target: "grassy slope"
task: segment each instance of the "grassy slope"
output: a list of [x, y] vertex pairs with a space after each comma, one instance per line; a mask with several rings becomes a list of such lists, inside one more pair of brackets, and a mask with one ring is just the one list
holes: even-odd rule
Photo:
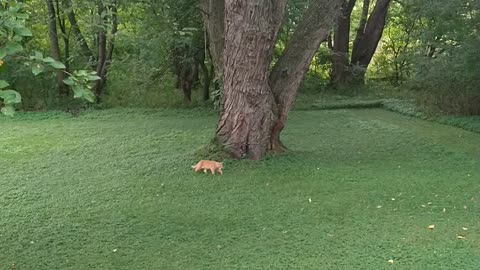
[[[195, 174], [189, 168], [197, 160], [191, 153], [209, 140], [215, 125], [215, 117], [202, 112], [158, 113], [125, 110], [93, 112], [79, 118], [71, 118], [58, 115], [20, 115], [12, 120], [0, 119], [0, 166], [2, 170], [0, 181], [0, 269], [6, 269], [15, 261], [20, 269], [416, 269], [478, 269], [480, 265], [480, 164], [479, 135], [455, 128], [405, 117], [379, 109], [293, 112], [284, 135], [285, 143], [292, 149], [291, 153], [256, 164], [247, 161], [226, 163], [223, 176]], [[434, 223], [437, 229], [430, 231], [425, 228]], [[455, 239], [458, 234], [466, 236], [465, 240]], [[389, 258], [395, 261], [393, 266], [388, 263]]]

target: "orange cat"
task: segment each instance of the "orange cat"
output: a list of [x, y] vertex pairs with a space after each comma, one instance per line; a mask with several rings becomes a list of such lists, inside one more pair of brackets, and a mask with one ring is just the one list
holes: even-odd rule
[[222, 170], [223, 168], [223, 164], [215, 161], [207, 160], [201, 160], [194, 166], [192, 166], [192, 167], [196, 173], [197, 172], [200, 170], [203, 170], [205, 174], [209, 169], [211, 171], [213, 175], [214, 175], [217, 170], [222, 174], [223, 174]]

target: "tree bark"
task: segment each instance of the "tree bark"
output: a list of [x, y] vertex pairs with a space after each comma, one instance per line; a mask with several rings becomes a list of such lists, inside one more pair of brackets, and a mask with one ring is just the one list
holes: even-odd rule
[[99, 28], [97, 33], [98, 37], [97, 51], [98, 53], [97, 58], [96, 73], [101, 79], [96, 81], [94, 91], [96, 98], [97, 103], [101, 102], [102, 93], [103, 89], [103, 84], [102, 80], [103, 80], [102, 74], [104, 66], [106, 61], [107, 53], [106, 48], [107, 44], [105, 27], [106, 19], [102, 17], [102, 13], [104, 12], [105, 8], [101, 0], [97, 4], [98, 8], [99, 24], [98, 28]]
[[353, 43], [353, 47], [357, 47], [358, 46], [358, 42], [363, 39], [363, 36], [365, 32], [365, 27], [367, 22], [369, 9], [370, 7], [370, 0], [364, 0], [363, 3], [362, 12], [361, 16], [357, 30], [354, 42]]
[[90, 49], [85, 38], [82, 33], [78, 24], [71, 2], [71, 0], [65, 0], [65, 2], [67, 13], [67, 17], [70, 23], [72, 32], [75, 37], [80, 48], [80, 52], [83, 56], [87, 58], [91, 65], [95, 70], [96, 67], [95, 62], [95, 58], [92, 51]]
[[316, 1], [311, 3], [286, 47], [282, 55], [275, 65], [270, 75], [269, 82], [275, 96], [276, 103], [278, 107], [277, 116], [277, 121], [273, 128], [271, 136], [270, 149], [275, 152], [283, 151], [285, 147], [281, 144], [280, 135], [285, 125], [288, 115], [304, 77], [309, 68], [315, 54], [318, 50], [321, 43], [327, 39], [338, 16], [342, 0], [327, 0], [325, 1]]
[[59, 0], [55, 0], [56, 13], [56, 17], [59, 25], [62, 36], [62, 38], [64, 45], [64, 63], [66, 67], [65, 69], [68, 73], [69, 70], [70, 54], [70, 42], [66, 27], [66, 22], [64, 14], [60, 14], [60, 5]]
[[333, 55], [331, 76], [331, 82], [335, 85], [341, 85], [346, 84], [349, 80], [350, 69], [349, 58], [349, 51], [350, 29], [351, 14], [355, 5], [356, 0], [344, 0], [341, 7], [341, 11], [340, 16], [338, 16], [337, 22], [334, 33]]
[[223, 74], [223, 54], [225, 43], [224, 36], [225, 38], [225, 0], [201, 0], [201, 6], [202, 14], [209, 41], [209, 48], [211, 57], [213, 61], [214, 67], [217, 75], [220, 76]]
[[354, 75], [356, 81], [360, 83], [364, 83], [366, 71], [372, 59], [382, 35], [386, 20], [389, 5], [392, 0], [377, 0], [374, 9], [369, 17], [362, 35], [355, 41], [355, 45], [352, 50], [351, 64], [357, 69]]
[[240, 158], [245, 155], [251, 159], [257, 160], [263, 158], [267, 151], [270, 141], [271, 131], [276, 119], [275, 113], [276, 109], [274, 97], [268, 82], [268, 69], [272, 59], [274, 46], [286, 7], [287, 0], [266, 1], [262, 0], [225, 0], [225, 45], [223, 66], [224, 74], [224, 91], [223, 100], [224, 106], [217, 130], [217, 140], [236, 158]]
[[[57, 61], [62, 61], [60, 48], [58, 40], [58, 34], [56, 20], [56, 13], [54, 5], [53, 0], [47, 0], [48, 14], [49, 14], [48, 21], [49, 34], [50, 44], [50, 48], [51, 54], [53, 59]], [[56, 69], [56, 75], [59, 92], [60, 96], [68, 96], [68, 87], [64, 84], [63, 80], [65, 79], [65, 74], [63, 69]]]
[[111, 17], [111, 21], [112, 27], [111, 32], [107, 41], [105, 62], [103, 65], [100, 76], [101, 80], [98, 81], [99, 83], [98, 87], [104, 91], [106, 87], [108, 69], [111, 64], [113, 60], [113, 53], [115, 46], [114, 47], [115, 41], [115, 36], [118, 30], [118, 21], [117, 6], [117, 2], [118, 1], [114, 0], [111, 5], [110, 8], [112, 13]]
[[[206, 50], [208, 50], [208, 40], [203, 40], [205, 41], [204, 45], [199, 52], [197, 58], [197, 60], [203, 75], [203, 100], [205, 101], [209, 100], [209, 93], [210, 89], [211, 75], [205, 63], [206, 55]], [[205, 38], [207, 38], [206, 36], [205, 34]]]
[[[103, 1], [98, 1], [98, 13], [100, 21], [100, 25], [98, 33], [98, 43], [97, 45], [98, 53], [96, 69], [97, 74], [101, 79], [96, 81], [94, 92], [96, 96], [97, 103], [101, 103], [101, 97], [103, 96], [106, 84], [106, 79], [108, 68], [112, 61], [113, 55], [115, 35], [118, 29], [117, 1], [115, 0], [108, 7], [104, 6]], [[110, 35], [110, 37], [107, 41], [107, 35], [105, 27], [108, 22], [112, 23], [112, 29]], [[106, 17], [102, 18], [102, 14], [108, 9], [112, 12], [110, 20]]]
[[[236, 158], [247, 157], [251, 159], [261, 159], [268, 150], [277, 152], [285, 149], [280, 140], [280, 134], [285, 125], [288, 113], [291, 108], [300, 85], [321, 42], [326, 40], [336, 19], [342, 0], [334, 0], [312, 1], [303, 18], [269, 76], [267, 74], [272, 59], [274, 46], [285, 10], [286, 1], [266, 1], [226, 0], [225, 12], [225, 51], [217, 53], [223, 54], [224, 87], [223, 104], [223, 111], [218, 125], [216, 138], [218, 143], [223, 145]], [[210, 50], [212, 56], [216, 50]]]

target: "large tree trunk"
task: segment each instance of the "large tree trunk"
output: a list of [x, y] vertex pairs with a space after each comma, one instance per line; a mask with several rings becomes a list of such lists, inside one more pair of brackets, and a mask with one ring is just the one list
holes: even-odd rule
[[266, 154], [270, 141], [271, 131], [276, 119], [276, 112], [275, 100], [268, 81], [268, 69], [272, 59], [275, 42], [284, 14], [287, 0], [266, 1], [262, 0], [225, 0], [225, 49], [223, 53], [224, 80], [223, 111], [217, 128], [217, 140], [236, 158], [240, 158], [245, 155], [251, 159], [260, 159]]
[[[48, 13], [49, 15], [48, 19], [48, 23], [50, 43], [51, 54], [53, 58], [57, 61], [62, 61], [61, 56], [61, 52], [58, 39], [58, 34], [56, 20], [56, 13], [54, 4], [52, 0], [47, 0]], [[60, 96], [68, 96], [68, 87], [62, 82], [65, 78], [65, 74], [63, 69], [57, 69], [56, 74], [59, 91]]]
[[378, 44], [382, 36], [383, 30], [385, 26], [386, 18], [391, 0], [377, 0], [374, 8], [369, 18], [363, 31], [359, 28], [352, 52], [351, 63], [354, 68], [355, 75], [355, 80], [360, 83], [364, 82], [366, 71], [376, 50]]
[[274, 93], [276, 102], [278, 106], [277, 117], [277, 121], [272, 130], [270, 148], [275, 152], [283, 151], [284, 147], [280, 140], [280, 134], [284, 127], [287, 119], [288, 114], [294, 102], [297, 93], [305, 74], [308, 70], [315, 54], [318, 50], [321, 43], [327, 39], [333, 25], [338, 16], [342, 0], [313, 1], [303, 17], [281, 56], [275, 65], [269, 78], [271, 87]]
[[350, 28], [351, 14], [355, 5], [356, 0], [344, 0], [341, 7], [341, 12], [339, 17], [338, 15], [337, 23], [334, 32], [333, 57], [332, 64], [332, 70], [330, 75], [331, 81], [334, 85], [343, 85], [348, 83], [350, 75], [349, 52]]
[[224, 38], [225, 36], [224, 30], [225, 32], [225, 0], [201, 0], [201, 5], [202, 13], [209, 42], [209, 47], [210, 53], [213, 63], [215, 69], [215, 73], [220, 77], [223, 73], [223, 53], [225, 42]]
[[[224, 83], [223, 110], [217, 131], [217, 142], [224, 146], [237, 158], [245, 156], [252, 159], [262, 158], [268, 150], [280, 151], [284, 149], [280, 139], [280, 134], [285, 125], [288, 113], [291, 108], [300, 85], [321, 42], [327, 39], [340, 8], [342, 0], [333, 0], [313, 1], [289, 42], [284, 52], [274, 67], [269, 78], [267, 72], [273, 53], [273, 49], [285, 9], [286, 1], [251, 1], [227, 0], [225, 10], [225, 50], [210, 50], [212, 57], [223, 55]], [[210, 3], [217, 0], [203, 0]], [[205, 20], [212, 20], [211, 16]]]

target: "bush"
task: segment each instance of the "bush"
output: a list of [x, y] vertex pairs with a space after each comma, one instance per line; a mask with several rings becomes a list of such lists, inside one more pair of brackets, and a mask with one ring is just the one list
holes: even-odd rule
[[472, 39], [446, 53], [441, 54], [434, 58], [423, 57], [417, 64], [417, 75], [410, 80], [408, 84], [409, 88], [418, 92], [418, 103], [429, 110], [448, 114], [463, 115], [480, 115], [480, 88], [477, 87], [480, 83], [480, 54], [478, 50], [480, 46], [480, 39]]

